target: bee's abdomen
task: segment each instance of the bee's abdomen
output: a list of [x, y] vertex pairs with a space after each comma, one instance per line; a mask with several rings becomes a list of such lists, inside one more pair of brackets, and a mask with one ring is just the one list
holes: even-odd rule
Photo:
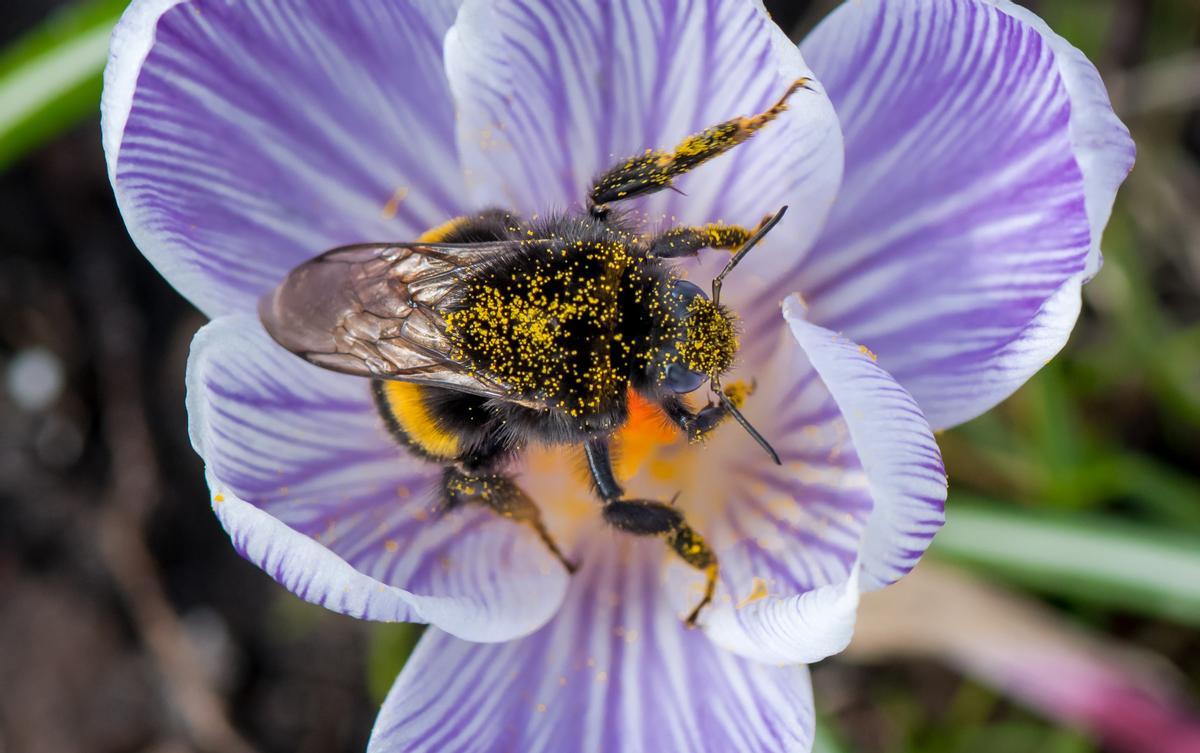
[[459, 457], [462, 447], [461, 436], [443, 424], [429, 404], [428, 393], [436, 388], [405, 382], [385, 380], [376, 380], [373, 385], [377, 406], [391, 434], [401, 443], [428, 459], [440, 462], [449, 462]]

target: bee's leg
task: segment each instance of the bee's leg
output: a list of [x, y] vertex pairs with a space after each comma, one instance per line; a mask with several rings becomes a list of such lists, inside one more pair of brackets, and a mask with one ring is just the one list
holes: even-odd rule
[[450, 510], [466, 504], [479, 504], [489, 508], [501, 516], [530, 526], [534, 529], [550, 551], [570, 573], [575, 572], [576, 566], [566, 558], [544, 525], [539, 509], [526, 493], [509, 478], [503, 474], [480, 472], [466, 472], [454, 466], [447, 466], [443, 475], [444, 509]]
[[699, 533], [689, 526], [680, 512], [673, 507], [659, 502], [623, 498], [624, 492], [616, 480], [612, 468], [607, 438], [591, 440], [584, 446], [590, 471], [604, 505], [603, 514], [605, 521], [617, 529], [638, 535], [651, 535], [662, 536], [670, 547], [687, 563], [706, 574], [705, 590], [701, 600], [686, 618], [686, 624], [693, 628], [701, 612], [713, 599], [718, 573], [717, 558]]
[[689, 440], [694, 442], [703, 439], [706, 434], [716, 428], [729, 414], [728, 410], [724, 404], [710, 404], [697, 412], [688, 407], [678, 396], [669, 396], [661, 401], [660, 405], [663, 411], [687, 436]]
[[736, 225], [727, 225], [720, 223], [710, 223], [705, 225], [676, 227], [659, 234], [649, 240], [647, 251], [647, 255], [654, 258], [681, 258], [695, 255], [703, 248], [734, 250], [740, 247], [752, 237], [755, 231]]
[[749, 229], [739, 225], [727, 225], [723, 223], [713, 223], [697, 226], [682, 226], [669, 229], [649, 239], [646, 252], [647, 256], [658, 258], [679, 258], [696, 255], [702, 248], [708, 248], [738, 251], [745, 248], [747, 244], [760, 240], [762, 231], [770, 226], [777, 215], [772, 214], [765, 216], [755, 228]]
[[608, 212], [606, 204], [654, 192], [670, 186], [674, 178], [723, 153], [743, 142], [786, 110], [788, 99], [801, 88], [807, 88], [808, 78], [801, 78], [794, 82], [777, 102], [766, 110], [756, 115], [730, 119], [684, 139], [672, 152], [649, 150], [642, 154], [628, 158], [596, 179], [589, 195], [592, 215], [603, 216]]
[[[660, 406], [664, 413], [686, 434], [690, 441], [698, 441], [704, 438], [706, 434], [714, 429], [726, 418], [730, 415], [727, 404], [722, 403], [714, 404], [710, 403], [699, 411], [694, 411], [678, 396], [670, 395], [660, 401]], [[735, 407], [740, 408], [748, 396], [754, 392], [754, 385], [736, 381], [724, 386], [724, 394]]]

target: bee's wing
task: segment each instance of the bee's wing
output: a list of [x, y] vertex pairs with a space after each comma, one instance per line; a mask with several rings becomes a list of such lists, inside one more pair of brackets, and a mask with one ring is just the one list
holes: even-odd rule
[[269, 334], [284, 347], [318, 366], [349, 374], [440, 386], [489, 397], [514, 399], [509, 390], [481, 375], [474, 374], [454, 359], [441, 316], [442, 307], [471, 269], [521, 247], [515, 240], [464, 244], [365, 244], [334, 249], [295, 268], [279, 286], [259, 300], [259, 315]]

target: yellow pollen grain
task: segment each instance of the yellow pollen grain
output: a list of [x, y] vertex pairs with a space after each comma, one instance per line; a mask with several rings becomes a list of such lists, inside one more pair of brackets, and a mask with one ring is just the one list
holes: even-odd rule
[[219, 503], [223, 502], [225, 499], [224, 495], [220, 493], [214, 494], [213, 501]]
[[870, 358], [873, 362], [878, 360], [877, 355], [873, 352], [865, 345], [859, 345], [859, 351], [863, 354]]
[[384, 220], [393, 220], [397, 215], [401, 203], [406, 199], [409, 194], [409, 188], [405, 186], [398, 186], [381, 209], [381, 215]]
[[713, 378], [728, 370], [738, 349], [738, 344], [730, 317], [708, 299], [698, 296], [688, 305], [688, 315], [683, 336], [677, 343], [677, 350], [684, 363], [690, 371]]
[[754, 393], [754, 386], [742, 380], [737, 380], [732, 383], [725, 386], [724, 393], [733, 405], [738, 408], [743, 407], [747, 398]]
[[757, 601], [760, 601], [769, 596], [767, 589], [767, 582], [761, 578], [755, 578], [753, 583], [750, 586], [750, 593], [738, 603], [737, 609], [741, 609]]
[[741, 609], [750, 604], [767, 597], [769, 594], [766, 582], [761, 578], [755, 577], [752, 583], [751, 592], [743, 599], [737, 603], [736, 608]]
[[[612, 345], [624, 311], [617, 303], [627, 285], [639, 278], [638, 263], [624, 243], [616, 241], [575, 242], [569, 264], [553, 258], [565, 249], [530, 255], [525, 274], [502, 279], [491, 276], [468, 285], [460, 308], [445, 314], [446, 329], [458, 357], [521, 394], [554, 396], [555, 407], [575, 417], [597, 410], [619, 396], [627, 383], [629, 344]], [[582, 353], [568, 345], [583, 333], [598, 346]], [[641, 352], [631, 352], [635, 358], [645, 357]]]

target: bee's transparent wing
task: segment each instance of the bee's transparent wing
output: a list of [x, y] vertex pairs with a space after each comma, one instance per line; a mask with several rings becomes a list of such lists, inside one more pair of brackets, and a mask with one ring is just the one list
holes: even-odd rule
[[365, 244], [334, 249], [295, 268], [279, 286], [259, 300], [259, 315], [269, 334], [284, 347], [318, 366], [353, 375], [434, 385], [494, 398], [515, 399], [505, 387], [471, 371], [454, 359], [441, 314], [463, 276], [473, 268], [520, 248], [520, 241], [501, 241], [463, 244]]

